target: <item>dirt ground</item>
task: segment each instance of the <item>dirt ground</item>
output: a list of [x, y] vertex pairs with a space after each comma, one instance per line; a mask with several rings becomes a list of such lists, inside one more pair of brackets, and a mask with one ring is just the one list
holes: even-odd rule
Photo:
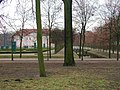
[[[62, 75], [65, 74], [67, 70], [68, 75], [69, 74], [69, 70], [72, 69], [73, 69], [73, 73], [75, 69], [76, 70], [77, 70], [81, 72], [87, 72], [89, 74], [95, 74], [102, 75], [106, 77], [106, 79], [117, 80], [117, 81], [119, 80], [120, 82], [120, 61], [113, 61], [111, 60], [107, 61], [101, 60], [103, 61], [99, 60], [95, 61], [96, 60], [92, 61], [90, 60], [88, 61], [76, 61], [76, 66], [70, 67], [64, 67], [63, 65], [63, 61], [45, 61], [45, 65], [47, 77], [48, 76]], [[0, 77], [1, 79], [12, 78], [35, 78], [39, 77], [39, 72], [38, 65], [37, 61], [12, 61], [14, 62], [10, 61], [8, 62], [0, 61]]]

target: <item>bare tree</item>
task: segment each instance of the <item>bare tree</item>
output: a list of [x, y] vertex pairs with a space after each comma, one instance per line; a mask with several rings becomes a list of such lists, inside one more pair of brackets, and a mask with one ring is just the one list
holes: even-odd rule
[[93, 19], [92, 16], [94, 16], [95, 13], [98, 8], [98, 6], [97, 1], [85, 0], [75, 0], [75, 3], [74, 10], [76, 14], [77, 15], [74, 15], [75, 22], [79, 24], [79, 26], [78, 24], [79, 28], [81, 28], [80, 32], [81, 30], [80, 35], [80, 46], [79, 55], [81, 55], [81, 60], [83, 60], [84, 51], [85, 39], [85, 35], [87, 24], [89, 24], [89, 22]]
[[54, 27], [60, 22], [57, 22], [58, 19], [61, 18], [60, 13], [62, 9], [61, 6], [62, 6], [62, 2], [61, 2], [58, 0], [46, 0], [42, 2], [43, 11], [42, 9], [42, 15], [44, 19], [43, 20], [43, 24], [44, 22], [45, 26], [47, 26], [49, 30], [49, 56], [51, 59], [51, 31], [53, 28]]
[[36, 0], [36, 16], [37, 30], [37, 40], [38, 48], [37, 46], [38, 52], [38, 59], [39, 65], [40, 75], [41, 77], [45, 77], [46, 75], [44, 64], [44, 59], [42, 49], [42, 30], [41, 17], [41, 13], [40, 4], [40, 0]]
[[22, 0], [20, 1], [18, 0], [16, 8], [16, 12], [18, 21], [21, 23], [20, 28], [19, 34], [20, 40], [20, 59], [22, 56], [22, 41], [24, 33], [23, 32], [25, 25], [29, 19], [29, 21], [30, 21], [32, 14], [31, 10], [32, 12], [32, 7], [30, 6], [31, 4], [30, 5], [30, 0]]
[[115, 9], [113, 6], [113, 4], [114, 0], [106, 0], [105, 5], [103, 5], [100, 11], [100, 15], [102, 19], [102, 21], [103, 19], [105, 24], [110, 23], [108, 25], [109, 31], [108, 29], [109, 33], [109, 58], [111, 58], [111, 49], [113, 48], [112, 45], [113, 41], [112, 40], [112, 35], [113, 31], [112, 33], [113, 29], [113, 18], [114, 14], [113, 16]]
[[[16, 19], [13, 19], [8, 16], [2, 14], [0, 17], [2, 19], [2, 23], [3, 21], [5, 25], [6, 23], [6, 27], [9, 29], [9, 28], [15, 31], [17, 30], [17, 27], [14, 22], [15, 22]], [[11, 39], [11, 47], [12, 45], [11, 50], [11, 59], [13, 62], [13, 52], [14, 54], [13, 49], [13, 45], [12, 44], [14, 40], [14, 32], [11, 33], [11, 38], [8, 39]], [[5, 30], [4, 28], [4, 32], [8, 32]], [[9, 31], [9, 32], [10, 32], [11, 31]], [[5, 38], [5, 37], [4, 36], [4, 38]]]
[[120, 4], [119, 0], [115, 0], [114, 3], [113, 7], [115, 8], [114, 12], [113, 13], [113, 19], [115, 20], [113, 20], [115, 32], [116, 36], [116, 40], [117, 44], [116, 47], [117, 45], [117, 62], [119, 59], [119, 47], [120, 43], [119, 45], [120, 37], [119, 39], [120, 33]]
[[106, 0], [104, 8], [102, 11], [103, 13], [105, 13], [100, 16], [105, 15], [103, 16], [106, 23], [109, 23], [109, 27], [108, 25], [109, 29], [109, 58], [111, 58], [111, 48], [114, 54], [114, 40], [112, 42], [112, 39], [114, 39], [112, 36], [115, 32], [116, 33], [117, 41], [117, 61], [119, 58], [119, 53], [118, 55], [119, 51], [119, 47], [118, 49], [119, 42], [118, 44], [119, 39], [118, 35], [119, 37], [118, 31], [119, 33], [119, 18], [120, 6], [119, 8], [120, 4], [120, 1], [118, 0]]

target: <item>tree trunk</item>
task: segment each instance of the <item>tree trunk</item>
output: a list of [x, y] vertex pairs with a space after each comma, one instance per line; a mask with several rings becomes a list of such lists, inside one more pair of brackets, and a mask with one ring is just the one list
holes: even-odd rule
[[81, 60], [83, 61], [84, 54], [84, 50], [85, 40], [85, 26], [83, 24], [83, 33], [82, 37], [83, 35], [82, 46], [82, 53]]
[[49, 52], [48, 41], [48, 36], [47, 38], [47, 61], [49, 61]]
[[22, 49], [23, 37], [23, 33], [24, 25], [25, 21], [24, 23], [24, 19], [23, 17], [22, 28], [21, 30], [20, 28], [20, 58], [22, 58]]
[[111, 40], [112, 37], [111, 36], [112, 31], [111, 33], [112, 23], [111, 21], [111, 26], [109, 26], [110, 31], [109, 32], [109, 58], [111, 58], [111, 44], [112, 46], [111, 42], [112, 38]]
[[11, 44], [11, 50], [12, 48], [11, 53], [11, 61], [13, 61], [13, 39], [14, 39], [12, 35]]
[[51, 29], [49, 29], [49, 58], [51, 58]]
[[117, 34], [117, 62], [119, 59], [119, 34]]
[[64, 15], [65, 19], [65, 46], [64, 61], [64, 66], [74, 66], [75, 64], [73, 52], [73, 42], [72, 27], [72, 0], [64, 0], [64, 13], [65, 17]]
[[44, 61], [42, 49], [42, 31], [41, 18], [40, 5], [40, 0], [36, 0], [36, 16], [37, 30], [37, 42], [38, 48], [37, 46], [38, 55], [38, 59], [39, 65], [40, 75], [41, 77], [45, 77], [46, 75], [44, 63]]
[[81, 58], [81, 47], [82, 35], [82, 29], [81, 32], [79, 36], [80, 36], [79, 41], [79, 45], [80, 43], [79, 48], [79, 58]]
[[109, 39], [109, 58], [111, 58], [111, 39]]
[[23, 36], [20, 36], [20, 58], [22, 58], [22, 40]]
[[6, 33], [4, 31], [4, 48], [6, 45], [6, 36], [5, 35]]

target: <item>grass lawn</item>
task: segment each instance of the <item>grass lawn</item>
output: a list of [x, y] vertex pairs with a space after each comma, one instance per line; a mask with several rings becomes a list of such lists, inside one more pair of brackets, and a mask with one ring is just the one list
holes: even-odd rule
[[[96, 55], [100, 57], [109, 58], [109, 52], [104, 51], [104, 52], [101, 50], [102, 51], [94, 49], [92, 51], [92, 49], [89, 51], [87, 52], [93, 54], [96, 56]], [[111, 53], [111, 58], [116, 58], [117, 56], [117, 54], [116, 53], [112, 54], [114, 53]]]
[[29, 61], [25, 63], [19, 62], [8, 62], [10, 63], [4, 62], [0, 62], [0, 90], [120, 90], [120, 61], [76, 61], [76, 66], [70, 67], [63, 67], [63, 61], [45, 61], [45, 64], [47, 77], [39, 77], [39, 75], [38, 64], [35, 62], [30, 63]]
[[[22, 58], [38, 58], [37, 55], [38, 54], [30, 55], [26, 55], [22, 54]], [[52, 58], [64, 58], [64, 56], [62, 55], [58, 55], [54, 54], [53, 56], [52, 54]], [[11, 55], [0, 55], [0, 58], [11, 58]], [[14, 58], [19, 58], [21, 56], [19, 55], [14, 55]], [[44, 55], [44, 58], [47, 58], [47, 55]]]
[[[22, 54], [22, 58], [38, 58], [37, 55], [37, 53], [34, 53], [30, 54]], [[62, 54], [52, 54], [52, 56], [50, 57], [55, 58], [64, 58], [64, 55]], [[11, 54], [0, 54], [0, 58], [11, 58]], [[21, 56], [18, 54], [14, 54], [14, 58], [19, 58]], [[74, 58], [78, 58], [78, 56], [75, 52], [74, 54]], [[44, 58], [47, 58], [47, 54], [44, 54]]]

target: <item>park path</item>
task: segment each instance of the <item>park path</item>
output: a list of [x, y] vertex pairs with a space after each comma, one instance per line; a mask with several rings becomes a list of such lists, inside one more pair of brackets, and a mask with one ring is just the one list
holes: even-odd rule
[[[110, 61], [108, 60], [112, 61], [116, 61], [116, 59], [114, 58], [108, 59], [110, 58], [85, 58], [84, 61]], [[21, 62], [19, 61], [24, 61], [22, 62], [26, 61], [29, 62], [27, 61], [32, 62], [37, 62], [38, 59], [36, 58], [14, 58], [14, 59], [13, 63], [15, 61]], [[43, 59], [46, 61], [62, 61], [65, 59], [63, 58], [51, 58], [48, 60], [46, 59], [48, 58]], [[8, 61], [12, 62], [11, 60], [11, 58], [0, 58], [0, 63], [3, 62], [7, 62]], [[75, 59], [75, 61], [81, 61], [81, 59]]]
[[[25, 61], [29, 62], [27, 61], [32, 62], [37, 62], [38, 59], [36, 58], [14, 58], [14, 61], [20, 61], [18, 62], [22, 61], [25, 62]], [[89, 58], [84, 58], [84, 61], [91, 61], [89, 60], [94, 61], [92, 60], [97, 61], [102, 60], [100, 61], [106, 60], [104, 61], [113, 60], [117, 60], [114, 58], [110, 58], [112, 59], [106, 58], [91, 58], [87, 57]], [[49, 61], [63, 61], [65, 59], [63, 58], [49, 58]], [[11, 63], [11, 58], [0, 58], [0, 63], [3, 62], [5, 62], [10, 61]], [[64, 48], [62, 49], [56, 54], [54, 55], [63, 55], [64, 58]], [[79, 61], [78, 60], [80, 61], [81, 59], [78, 58], [78, 55], [76, 59], [76, 56], [75, 54], [75, 60]], [[47, 61], [48, 61], [46, 57], [44, 60]]]

